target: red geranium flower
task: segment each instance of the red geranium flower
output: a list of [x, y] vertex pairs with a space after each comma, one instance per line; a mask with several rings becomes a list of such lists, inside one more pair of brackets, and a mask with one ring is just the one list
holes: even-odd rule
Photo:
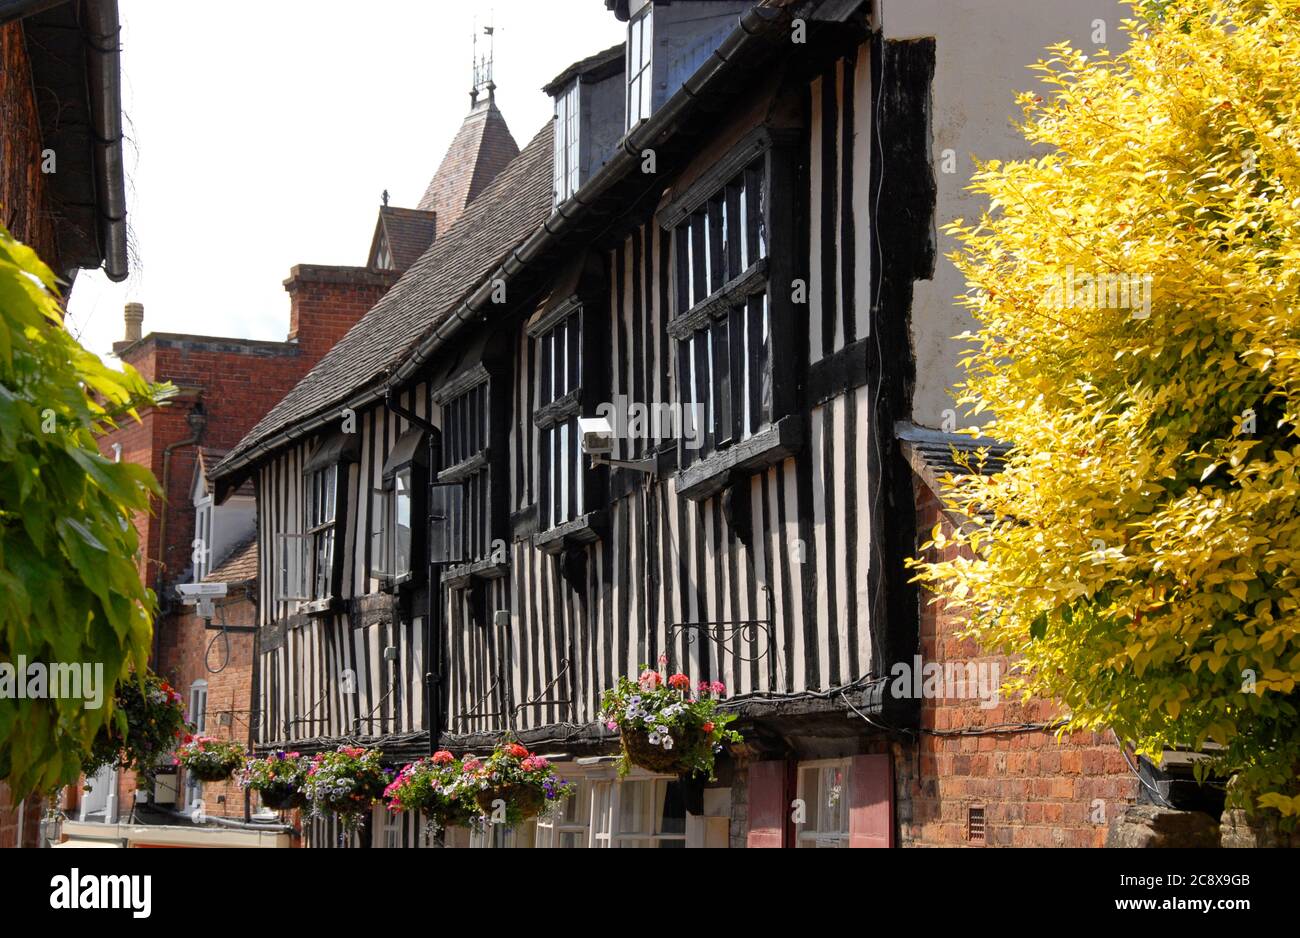
[[433, 763], [439, 765], [448, 764], [454, 761], [454, 757], [452, 753], [446, 750], [441, 750], [433, 753], [432, 759]]
[[690, 688], [690, 680], [688, 676], [679, 672], [669, 677], [667, 682], [671, 688], [683, 690]]
[[511, 756], [521, 759], [527, 758], [529, 755], [528, 749], [517, 743], [512, 743], [507, 750]]
[[702, 730], [706, 733], [711, 733], [714, 728], [714, 723], [710, 721], [706, 722], [702, 725]]

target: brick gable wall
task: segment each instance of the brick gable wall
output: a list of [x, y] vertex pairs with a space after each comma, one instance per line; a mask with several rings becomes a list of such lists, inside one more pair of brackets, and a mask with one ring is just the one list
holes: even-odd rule
[[[1136, 800], [1138, 783], [1112, 733], [1072, 733], [1059, 738], [1051, 731], [966, 735], [934, 735], [964, 729], [983, 729], [1006, 724], [1050, 724], [1062, 714], [1058, 705], [1037, 698], [1023, 703], [1003, 698], [996, 706], [983, 710], [978, 699], [922, 699], [921, 728], [914, 754], [897, 760], [896, 784], [908, 804], [900, 813], [901, 840], [909, 846], [971, 846], [967, 833], [968, 810], [973, 806], [984, 806], [987, 846], [1099, 847], [1104, 844], [1108, 823]], [[1003, 676], [1007, 675], [1012, 659], [984, 654], [973, 641], [958, 636], [966, 623], [923, 595], [920, 619], [920, 653], [925, 662], [997, 663]], [[929, 532], [939, 523], [951, 534], [952, 526], [929, 487], [915, 481], [919, 532]]]

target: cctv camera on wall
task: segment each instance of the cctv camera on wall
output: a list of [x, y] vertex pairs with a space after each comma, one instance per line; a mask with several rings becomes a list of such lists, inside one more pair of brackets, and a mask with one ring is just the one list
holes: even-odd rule
[[611, 453], [613, 449], [614, 430], [607, 418], [603, 417], [578, 418], [579, 430], [583, 452], [589, 455], [603, 455]]

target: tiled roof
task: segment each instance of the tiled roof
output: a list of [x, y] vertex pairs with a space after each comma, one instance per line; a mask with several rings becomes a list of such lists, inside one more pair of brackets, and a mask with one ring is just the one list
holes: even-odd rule
[[224, 582], [228, 584], [248, 583], [256, 579], [258, 572], [258, 548], [255, 532], [234, 547], [217, 567], [204, 577], [204, 582]]
[[351, 395], [383, 380], [385, 371], [399, 364], [424, 335], [441, 323], [490, 271], [500, 264], [511, 250], [546, 220], [551, 210], [552, 121], [548, 121], [521, 154], [487, 187], [456, 224], [445, 230], [390, 290], [244, 438], [212, 473], [215, 477], [247, 451], [286, 427], [342, 404]]
[[587, 57], [569, 66], [542, 88], [543, 92], [552, 96], [577, 76], [584, 76], [590, 81], [598, 81], [624, 71], [625, 47], [620, 43]]
[[375, 250], [381, 237], [386, 240], [395, 270], [405, 271], [426, 251], [435, 238], [437, 226], [437, 212], [387, 206], [381, 206], [371, 250], [371, 259], [373, 263]]
[[[990, 476], [1002, 470], [1010, 447], [1006, 443], [990, 439], [923, 428], [906, 423], [898, 423], [895, 428], [896, 435], [901, 442], [905, 456], [919, 476], [938, 494], [942, 487], [942, 479], [947, 475], [959, 476], [976, 474]], [[986, 455], [982, 463], [978, 455], [982, 450]]]
[[[204, 494], [212, 493], [211, 473], [227, 454], [229, 450], [211, 447], [199, 446], [197, 450], [197, 458], [196, 473], [201, 473], [204, 484]], [[253, 496], [255, 492], [251, 478], [244, 481], [235, 494]]]
[[418, 205], [419, 210], [435, 212], [444, 231], [456, 222], [461, 214], [519, 153], [519, 149], [490, 93], [486, 99], [478, 102], [466, 117]]

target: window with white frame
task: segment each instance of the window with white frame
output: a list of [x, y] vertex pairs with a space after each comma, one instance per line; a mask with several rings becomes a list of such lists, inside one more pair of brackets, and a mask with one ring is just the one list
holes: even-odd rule
[[686, 835], [686, 808], [680, 781], [673, 778], [648, 778], [617, 781], [597, 781], [592, 783], [591, 844], [595, 847], [646, 848], [684, 848]]
[[[190, 685], [188, 720], [196, 736], [206, 733], [206, 716], [208, 696], [208, 685], [206, 680], [199, 679]], [[187, 772], [186, 785], [186, 804], [192, 806], [198, 804], [202, 797], [202, 783]]]
[[567, 89], [555, 97], [554, 154], [553, 180], [554, 202], [556, 206], [571, 197], [580, 186], [580, 151], [579, 144], [580, 122], [580, 81], [575, 80]]
[[796, 825], [797, 848], [847, 848], [849, 843], [850, 759], [801, 762], [798, 773], [797, 797], [804, 805], [804, 822]]
[[649, 5], [629, 22], [626, 61], [627, 95], [627, 129], [631, 129], [640, 121], [649, 117], [652, 109], [652, 42], [653, 38], [652, 19], [652, 7]]
[[694, 419], [699, 447], [683, 449], [683, 464], [751, 436], [770, 423], [772, 416], [771, 342], [767, 275], [768, 241], [765, 222], [764, 157], [760, 156], [715, 194], [677, 224], [674, 237], [677, 314], [669, 328], [677, 339], [679, 400]]
[[512, 827], [500, 823], [484, 825], [482, 829], [470, 829], [470, 848], [491, 848], [502, 849], [531, 848], [536, 846], [537, 824], [535, 820], [530, 820]]
[[589, 847], [591, 810], [591, 783], [582, 778], [568, 778], [575, 790], [572, 796], [561, 801], [547, 817], [539, 817], [536, 822], [536, 846], [540, 848], [584, 848]]
[[208, 495], [195, 500], [195, 525], [192, 555], [193, 567], [193, 582], [199, 583], [210, 571], [212, 551], [213, 498]]
[[394, 813], [381, 804], [373, 809], [372, 826], [373, 833], [371, 842], [372, 848], [379, 848], [396, 849], [404, 847], [403, 832], [405, 814]]
[[579, 305], [576, 309], [535, 336], [534, 345], [536, 357], [538, 409], [534, 419], [539, 431], [539, 516], [541, 529], [546, 530], [579, 517], [583, 512], [583, 462], [578, 426], [581, 408], [582, 342], [582, 309]]

